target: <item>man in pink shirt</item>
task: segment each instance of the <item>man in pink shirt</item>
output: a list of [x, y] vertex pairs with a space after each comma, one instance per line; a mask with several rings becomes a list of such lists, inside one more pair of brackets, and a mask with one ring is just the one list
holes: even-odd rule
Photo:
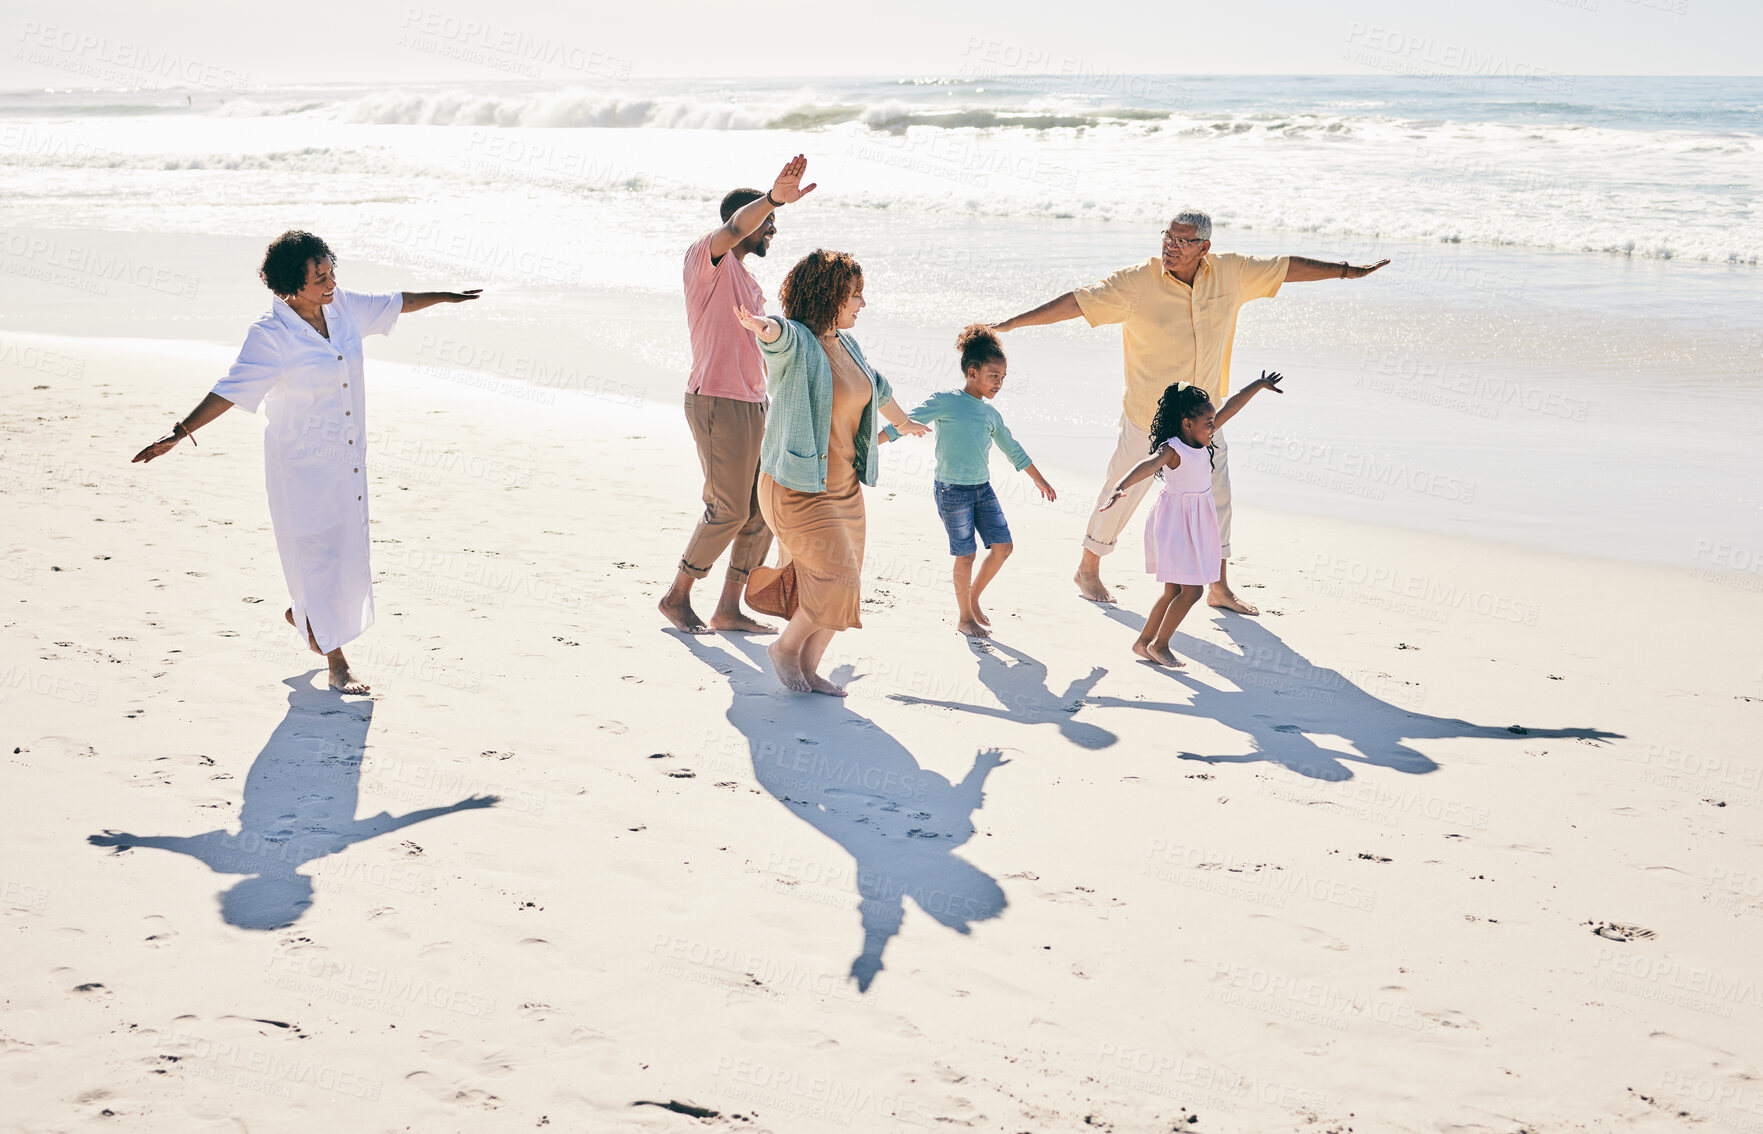
[[[799, 154], [786, 163], [768, 194], [751, 189], [733, 189], [721, 202], [722, 225], [691, 245], [684, 260], [684, 288], [693, 359], [684, 406], [704, 474], [704, 511], [689, 540], [672, 586], [659, 602], [659, 610], [680, 631], [694, 634], [721, 631], [773, 632], [774, 628], [744, 613], [741, 601], [750, 570], [763, 563], [772, 539], [757, 504], [758, 463], [766, 413], [766, 365], [754, 336], [735, 317], [737, 305], [755, 313], [764, 311], [764, 292], [743, 263], [747, 255], [765, 256], [776, 229], [774, 209], [799, 200], [817, 186], [801, 184], [807, 161]], [[706, 626], [690, 605], [691, 584], [704, 577], [725, 550], [731, 551], [726, 580], [715, 612]]]

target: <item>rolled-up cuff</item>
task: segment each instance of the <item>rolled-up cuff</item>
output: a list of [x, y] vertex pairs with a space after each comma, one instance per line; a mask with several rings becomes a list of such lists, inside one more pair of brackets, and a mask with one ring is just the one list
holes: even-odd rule
[[682, 558], [679, 563], [678, 570], [694, 579], [703, 579], [710, 573], [708, 568], [695, 567]]

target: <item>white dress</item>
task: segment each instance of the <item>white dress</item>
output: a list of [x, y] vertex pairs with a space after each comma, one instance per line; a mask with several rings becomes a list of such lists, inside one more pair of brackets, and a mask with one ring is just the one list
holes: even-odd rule
[[1176, 437], [1162, 443], [1182, 454], [1179, 467], [1159, 470], [1164, 485], [1148, 516], [1144, 541], [1147, 570], [1160, 582], [1193, 585], [1215, 583], [1221, 574], [1222, 553], [1216, 508], [1212, 493], [1212, 474], [1209, 450], [1188, 446]]
[[369, 557], [363, 335], [390, 333], [402, 308], [402, 293], [366, 294], [336, 289], [332, 303], [324, 307], [329, 339], [321, 335], [277, 296], [269, 311], [251, 326], [235, 363], [212, 392], [251, 412], [265, 411], [265, 479], [273, 528], [297, 626], [310, 625], [319, 650], [329, 652], [360, 636], [374, 621]]

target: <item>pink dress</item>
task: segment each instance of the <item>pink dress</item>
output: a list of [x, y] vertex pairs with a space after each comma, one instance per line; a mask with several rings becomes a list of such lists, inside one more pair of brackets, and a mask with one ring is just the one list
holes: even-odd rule
[[1147, 570], [1160, 582], [1194, 585], [1213, 583], [1219, 579], [1222, 556], [1216, 509], [1212, 494], [1212, 473], [1208, 449], [1190, 447], [1176, 437], [1162, 443], [1182, 454], [1179, 467], [1159, 471], [1164, 486], [1148, 515], [1144, 540]]

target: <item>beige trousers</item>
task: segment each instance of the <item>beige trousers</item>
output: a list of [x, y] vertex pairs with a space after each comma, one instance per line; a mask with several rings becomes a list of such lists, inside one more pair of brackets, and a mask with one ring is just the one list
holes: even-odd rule
[[763, 564], [773, 539], [758, 506], [757, 485], [760, 448], [765, 426], [766, 404], [686, 392], [685, 413], [694, 438], [705, 481], [702, 496], [705, 512], [693, 531], [678, 568], [692, 578], [703, 579], [717, 559], [732, 545], [728, 571], [730, 578], [744, 579], [753, 568]]
[[[1105, 512], [1099, 510], [1111, 495], [1114, 487], [1129, 471], [1151, 455], [1150, 436], [1122, 414], [1116, 448], [1110, 459], [1105, 480], [1092, 511], [1083, 543], [1085, 549], [1099, 555], [1109, 554], [1145, 495], [1156, 482], [1155, 477], [1147, 478], [1131, 488], [1119, 503]], [[1228, 466], [1228, 447], [1220, 431], [1214, 435], [1212, 462], [1212, 491], [1217, 512], [1223, 557], [1228, 560], [1231, 550], [1231, 493]]]

